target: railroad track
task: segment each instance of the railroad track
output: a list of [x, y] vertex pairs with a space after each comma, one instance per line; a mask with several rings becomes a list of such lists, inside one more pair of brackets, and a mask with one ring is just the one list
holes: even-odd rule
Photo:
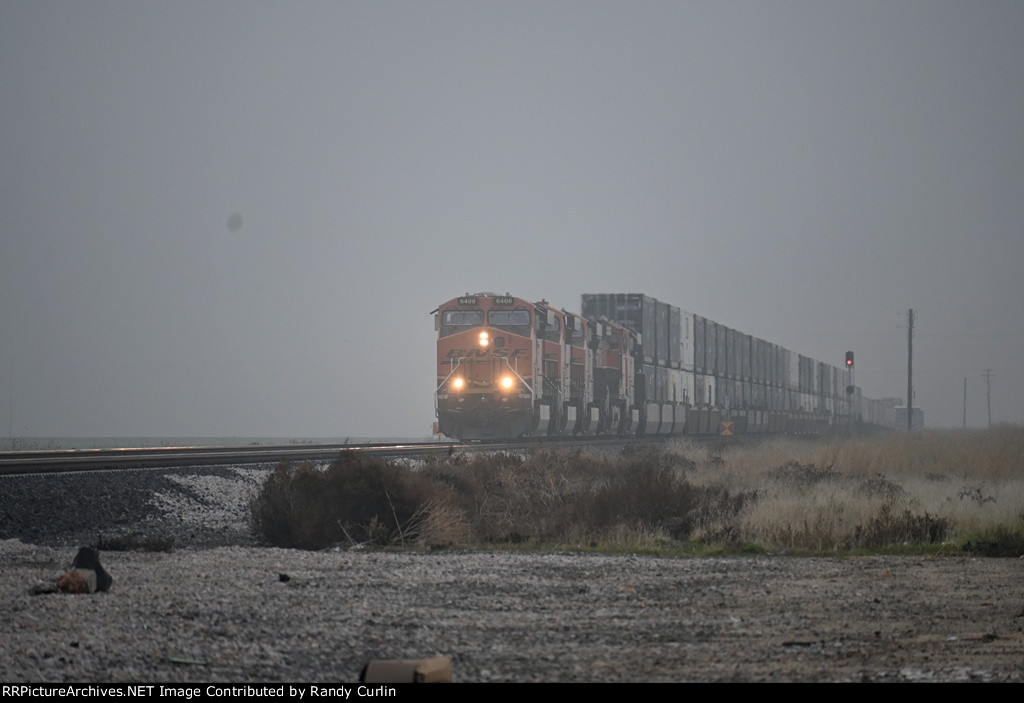
[[398, 444], [364, 444], [212, 446], [159, 447], [0, 452], [0, 475], [32, 473], [58, 473], [79, 471], [114, 470], [129, 468], [156, 468], [227, 464], [260, 464], [284, 461], [331, 461], [345, 453], [414, 458], [452, 451], [451, 445], [433, 442]]
[[657, 438], [590, 437], [536, 439], [522, 442], [483, 443], [431, 442], [391, 444], [381, 443], [357, 444], [209, 446], [161, 447], [18, 451], [0, 452], [0, 475], [13, 475], [33, 473], [63, 473], [79, 471], [118, 470], [129, 468], [158, 468], [229, 464], [264, 464], [285, 461], [331, 461], [345, 454], [362, 454], [390, 458], [415, 458], [457, 452], [524, 451], [532, 447], [587, 448], [598, 446], [608, 449], [619, 448], [625, 444], [657, 441]]

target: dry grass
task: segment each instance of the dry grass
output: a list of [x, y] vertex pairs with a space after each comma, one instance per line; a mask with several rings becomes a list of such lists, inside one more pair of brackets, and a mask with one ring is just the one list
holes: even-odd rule
[[253, 528], [261, 537], [274, 546], [314, 549], [340, 544], [350, 546], [364, 545], [391, 546], [429, 545], [461, 536], [458, 527], [463, 521], [457, 509], [453, 507], [441, 487], [404, 466], [393, 462], [358, 456], [335, 462], [324, 471], [309, 463], [294, 465], [282, 462], [271, 474], [250, 505]]
[[706, 487], [719, 486], [732, 491], [756, 492], [757, 496], [740, 515], [713, 520], [695, 537], [718, 541], [723, 533], [738, 543], [753, 542], [769, 548], [815, 551], [840, 551], [908, 544], [945, 544], [959, 547], [974, 536], [1000, 527], [1024, 535], [1024, 428], [1004, 426], [984, 431], [928, 431], [890, 434], [866, 438], [839, 438], [828, 441], [780, 439], [755, 445], [738, 445], [724, 450], [682, 445], [675, 448], [696, 458], [698, 467], [689, 480]]
[[825, 440], [782, 440], [714, 446], [682, 442], [620, 453], [540, 450], [525, 454], [501, 453], [435, 457], [418, 466], [367, 458], [339, 460], [324, 471], [310, 465], [281, 465], [251, 504], [254, 529], [274, 545], [307, 548], [358, 544], [418, 546], [539, 544], [612, 549], [716, 548], [828, 553], [899, 548], [954, 550], [965, 548], [977, 553], [1011, 553], [1024, 543], [1024, 428], [1002, 427], [987, 431], [895, 433], [878, 437]]

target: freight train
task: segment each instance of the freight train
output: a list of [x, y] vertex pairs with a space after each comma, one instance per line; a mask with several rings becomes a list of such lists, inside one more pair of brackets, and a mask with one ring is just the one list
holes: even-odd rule
[[828, 365], [641, 294], [583, 294], [580, 316], [554, 307], [544, 300], [534, 303], [512, 295], [483, 292], [453, 298], [434, 310], [437, 343], [436, 431], [448, 437], [465, 440], [514, 438], [529, 435], [635, 434], [648, 435], [820, 432], [862, 424], [888, 424], [894, 402], [866, 400], [852, 383], [852, 370]]

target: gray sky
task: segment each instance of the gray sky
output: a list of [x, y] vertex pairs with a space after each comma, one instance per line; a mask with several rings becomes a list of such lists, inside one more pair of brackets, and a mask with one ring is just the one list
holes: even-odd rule
[[217, 2], [0, 2], [0, 422], [16, 435], [426, 435], [433, 419], [434, 335], [431, 309], [461, 293], [493, 289], [578, 310], [580, 292], [642, 292], [837, 366], [848, 348], [856, 351], [857, 382], [869, 397], [906, 395], [906, 309], [916, 309], [915, 387], [929, 425], [960, 426], [963, 378], [968, 377], [968, 424], [985, 424], [984, 368], [993, 368], [993, 420], [1024, 421], [1024, 2], [574, 2]]

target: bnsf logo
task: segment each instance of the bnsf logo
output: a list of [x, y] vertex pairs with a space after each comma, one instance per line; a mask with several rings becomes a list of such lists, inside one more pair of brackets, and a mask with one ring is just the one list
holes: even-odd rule
[[483, 357], [492, 356], [500, 358], [514, 358], [528, 355], [528, 349], [480, 349], [470, 348], [468, 349], [453, 349], [448, 351], [447, 356], [450, 359], [469, 357]]

